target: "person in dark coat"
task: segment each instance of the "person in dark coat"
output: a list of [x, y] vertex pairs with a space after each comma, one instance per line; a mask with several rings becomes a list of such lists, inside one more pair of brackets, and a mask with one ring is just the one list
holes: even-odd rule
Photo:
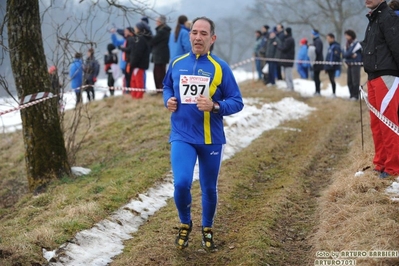
[[267, 43], [266, 58], [269, 58], [268, 62], [269, 68], [268, 78], [268, 82], [267, 86], [271, 86], [276, 84], [276, 82], [278, 63], [277, 61], [280, 57], [281, 52], [277, 47], [281, 44], [281, 40], [276, 36], [276, 32], [272, 31], [269, 36]]
[[86, 85], [85, 92], [86, 90], [88, 101], [94, 100], [95, 99], [95, 95], [94, 86], [93, 86], [97, 80], [98, 74], [99, 76], [100, 66], [97, 60], [94, 55], [94, 50], [93, 48], [89, 48], [87, 53], [87, 57], [83, 68], [84, 74], [84, 85]]
[[324, 68], [327, 73], [329, 77], [330, 82], [332, 86], [332, 97], [336, 97], [336, 88], [335, 75], [336, 71], [340, 69], [341, 56], [342, 56], [341, 48], [339, 43], [335, 41], [335, 37], [333, 33], [328, 33], [326, 38], [329, 45], [328, 51], [326, 56], [326, 60], [327, 62]]
[[[283, 42], [285, 37], [285, 33], [284, 26], [281, 24], [277, 24], [275, 28], [276, 28], [276, 35], [278, 39], [280, 39], [281, 42]], [[278, 63], [277, 70], [277, 79], [279, 80], [283, 80], [282, 73], [282, 66], [281, 62], [276, 62]], [[281, 58], [281, 53], [279, 58], [280, 60]]]
[[150, 44], [152, 48], [152, 56], [151, 60], [154, 64], [153, 72], [155, 85], [158, 93], [162, 93], [163, 84], [163, 80], [165, 76], [166, 72], [166, 66], [170, 60], [169, 41], [171, 29], [166, 23], [166, 18], [163, 14], [156, 19], [157, 28], [156, 26], [156, 32], [155, 36], [151, 40]]
[[293, 37], [292, 36], [292, 30], [289, 26], [285, 30], [285, 36], [284, 40], [280, 46], [278, 46], [278, 49], [281, 50], [281, 59], [286, 60], [288, 61], [283, 61], [279, 64], [284, 68], [284, 76], [287, 86], [287, 90], [291, 90], [292, 91], [294, 90], [293, 77], [293, 67], [295, 56], [295, 41]]
[[[313, 64], [313, 77], [315, 84], [315, 91], [314, 95], [316, 96], [320, 96], [320, 85], [321, 87], [320, 74], [323, 69], [324, 69], [324, 65], [321, 63], [324, 59], [323, 52], [323, 43], [321, 39], [320, 38], [319, 31], [315, 29], [313, 31], [312, 29], [313, 40], [313, 44], [315, 48], [315, 59], [316, 63]], [[310, 54], [309, 57], [311, 58]]]
[[145, 87], [145, 72], [149, 67], [150, 56], [151, 50], [150, 46], [151, 36], [147, 35], [143, 35], [146, 33], [146, 25], [142, 22], [138, 22], [135, 27], [135, 33], [134, 42], [132, 47], [130, 47], [130, 58], [128, 66], [130, 73], [131, 79], [130, 86], [133, 90], [131, 92], [131, 96], [136, 99], [140, 99], [143, 98]]
[[[129, 63], [132, 51], [133, 51], [135, 40], [135, 32], [134, 28], [130, 27], [126, 27], [123, 32], [125, 37], [125, 41], [123, 46], [118, 46], [118, 50], [119, 49], [123, 52], [122, 54], [122, 58], [120, 58], [126, 62], [125, 75], [125, 82], [124, 86], [129, 87], [130, 87], [131, 80], [131, 76], [129, 67]], [[127, 90], [123, 92], [125, 93], [123, 94], [130, 94], [129, 90]]]
[[104, 56], [104, 68], [105, 72], [107, 75], [107, 84], [109, 88], [110, 95], [113, 96], [115, 91], [113, 87], [114, 87], [115, 79], [116, 75], [115, 75], [114, 71], [116, 71], [115, 67], [118, 67], [118, 56], [112, 51], [116, 48], [114, 44], [111, 43], [107, 45], [107, 52]]
[[349, 29], [344, 32], [344, 34], [347, 41], [345, 48], [343, 52], [343, 57], [347, 65], [348, 70], [347, 71], [347, 82], [350, 94], [350, 99], [355, 101], [359, 99], [359, 90], [361, 73], [362, 61], [362, 48], [360, 42], [356, 38], [356, 34], [353, 30]]

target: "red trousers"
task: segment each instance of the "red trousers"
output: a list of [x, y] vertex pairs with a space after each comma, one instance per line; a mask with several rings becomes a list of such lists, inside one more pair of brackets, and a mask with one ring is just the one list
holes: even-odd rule
[[[375, 115], [370, 110], [370, 119], [372, 135], [374, 143], [375, 153], [373, 161], [376, 170], [380, 171], [384, 171], [390, 175], [399, 175], [399, 136], [387, 126]], [[369, 81], [367, 82], [368, 92], [368, 98], [371, 105], [373, 106], [387, 118], [396, 125], [399, 125], [399, 113], [399, 90], [398, 86], [399, 82], [399, 78], [391, 76], [384, 76]]]
[[145, 85], [145, 70], [143, 69], [133, 69], [131, 75], [130, 87], [134, 89], [131, 92], [131, 96], [134, 98], [139, 99], [143, 98]]

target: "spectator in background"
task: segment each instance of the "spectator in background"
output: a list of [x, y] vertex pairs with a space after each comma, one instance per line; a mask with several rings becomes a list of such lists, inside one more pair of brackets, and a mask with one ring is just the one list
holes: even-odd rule
[[391, 0], [388, 5], [389, 5], [390, 8], [395, 11], [396, 15], [398, 15], [399, 17], [399, 1], [395, 0]]
[[64, 107], [63, 101], [62, 100], [61, 91], [62, 85], [59, 80], [59, 76], [58, 75], [56, 66], [53, 65], [49, 67], [48, 72], [50, 76], [51, 84], [51, 88], [50, 92], [52, 92], [56, 97], [58, 101], [59, 107], [59, 111], [63, 111]]
[[[121, 59], [126, 62], [125, 77], [125, 82], [124, 87], [130, 87], [131, 79], [131, 72], [128, 66], [128, 63], [130, 59], [131, 54], [134, 48], [135, 39], [134, 35], [135, 30], [131, 27], [128, 27], [124, 30], [125, 42], [123, 46], [118, 46], [119, 49], [123, 52], [122, 54], [123, 58]], [[130, 94], [130, 90], [127, 90], [123, 93], [127, 94]]]
[[119, 76], [118, 62], [118, 58], [116, 54], [113, 52], [116, 47], [111, 43], [107, 45], [107, 52], [104, 56], [104, 68], [105, 72], [107, 75], [107, 84], [109, 88], [110, 95], [114, 97], [114, 86], [116, 78]]
[[[324, 65], [320, 62], [324, 61], [323, 50], [323, 43], [320, 38], [319, 31], [315, 29], [312, 30], [313, 43], [314, 49], [309, 47], [308, 51], [308, 55], [311, 60], [312, 61], [316, 61], [316, 63], [314, 63], [312, 67], [313, 71], [313, 77], [315, 84], [315, 91], [314, 96], [320, 96], [321, 88], [320, 74], [323, 69], [324, 69]], [[314, 60], [311, 59], [314, 58]]]
[[278, 63], [276, 59], [279, 59], [281, 53], [279, 49], [276, 48], [280, 45], [281, 45], [281, 40], [276, 36], [276, 32], [272, 31], [269, 36], [269, 38], [267, 42], [267, 46], [266, 57], [269, 58], [268, 62], [269, 69], [268, 78], [268, 82], [267, 86], [272, 86], [276, 84], [276, 80], [277, 74]]
[[163, 83], [162, 83], [166, 73], [166, 66], [170, 60], [170, 56], [169, 45], [168, 45], [171, 29], [166, 23], [166, 18], [163, 14], [156, 19], [156, 32], [155, 36], [151, 39], [152, 55], [152, 60], [151, 60], [154, 64], [154, 68], [153, 72], [155, 85], [158, 93], [162, 94]]
[[[269, 38], [269, 31], [270, 27], [267, 25], [263, 25], [261, 29], [262, 36], [261, 38], [261, 42], [259, 52], [259, 57], [264, 58], [266, 58], [267, 44], [267, 42]], [[263, 83], [266, 85], [268, 82], [268, 73], [266, 73], [262, 71], [263, 74]], [[260, 67], [263, 71], [263, 69], [267, 63], [265, 59], [264, 59], [260, 61]]]
[[192, 21], [191, 20], [187, 20], [185, 23], [185, 27], [188, 29], [191, 29], [192, 23]]
[[262, 61], [264, 61], [260, 59], [260, 50], [262, 42], [262, 34], [260, 30], [256, 30], [258, 31], [255, 31], [255, 42], [254, 47], [253, 54], [255, 58], [255, 63], [256, 69], [258, 76], [258, 80], [263, 80], [262, 65]]
[[[124, 30], [120, 29], [113, 28], [109, 31], [111, 32], [111, 37], [112, 43], [116, 48], [121, 47], [125, 47], [126, 45], [126, 40], [124, 34]], [[120, 53], [120, 57], [119, 64], [121, 70], [124, 76], [126, 73], [126, 67], [125, 52], [121, 51]], [[126, 81], [124, 77], [123, 79], [123, 84], [124, 88], [126, 85]], [[124, 38], [118, 38], [116, 34], [117, 33], [118, 33]]]
[[[115, 46], [116, 47], [121, 50], [119, 64], [121, 70], [124, 76], [123, 81], [123, 87], [128, 87], [130, 83], [130, 77], [126, 70], [128, 59], [129, 61], [129, 51], [126, 52], [125, 50], [127, 46], [128, 38], [132, 37], [134, 34], [134, 30], [132, 27], [128, 27], [124, 29], [118, 29], [114, 28], [110, 30], [112, 34], [111, 36], [112, 42]], [[116, 34], [117, 33], [123, 37], [122, 39], [118, 38]], [[128, 91], [124, 91], [124, 93], [129, 93]]]
[[361, 71], [362, 57], [362, 48], [360, 43], [356, 39], [356, 34], [353, 30], [349, 29], [344, 32], [345, 37], [347, 41], [343, 53], [343, 57], [347, 65], [348, 70], [347, 73], [347, 82], [350, 94], [350, 100], [355, 101], [359, 99], [359, 91]]
[[340, 45], [339, 43], [335, 41], [335, 37], [333, 33], [328, 33], [326, 38], [328, 43], [329, 43], [329, 46], [326, 57], [326, 65], [324, 66], [325, 70], [329, 77], [330, 82], [332, 87], [332, 97], [336, 98], [336, 84], [335, 80], [336, 72], [340, 68], [341, 58], [342, 54]]
[[145, 16], [141, 18], [141, 22], [145, 23], [143, 24], [144, 28], [142, 34], [146, 36], [152, 37], [153, 36], [151, 28], [149, 24], [149, 20], [148, 17]]
[[[363, 63], [364, 69], [368, 76], [367, 86], [369, 103], [381, 114], [383, 115], [395, 125], [399, 125], [398, 111], [399, 107], [399, 35], [397, 31], [399, 27], [399, 20], [394, 11], [388, 7], [386, 1], [378, 0], [367, 0], [364, 5], [370, 10], [367, 16], [369, 21], [364, 40], [361, 44], [363, 51]], [[374, 143], [375, 153], [373, 163], [375, 166], [374, 170], [379, 172], [379, 178], [385, 178], [399, 175], [399, 136], [391, 129], [375, 114], [370, 109], [370, 124]]]
[[49, 67], [48, 72], [50, 76], [51, 84], [51, 92], [56, 95], [59, 94], [60, 94], [61, 84], [59, 80], [59, 77], [57, 72], [57, 68], [53, 65]]
[[71, 80], [71, 86], [75, 93], [76, 97], [76, 103], [75, 107], [82, 102], [81, 92], [81, 88], [83, 83], [83, 69], [82, 54], [80, 53], [76, 53], [74, 57], [74, 60], [71, 65], [69, 69], [69, 76]]
[[[276, 28], [276, 35], [278, 39], [282, 42], [284, 41], [285, 35], [284, 26], [281, 24], [277, 24], [275, 28]], [[277, 64], [277, 74], [276, 78], [279, 80], [283, 80], [282, 73], [282, 66], [281, 62], [278, 61]], [[277, 57], [279, 58], [277, 59], [281, 59], [281, 57]], [[280, 55], [281, 56], [281, 52]]]
[[131, 48], [129, 64], [130, 75], [131, 77], [130, 87], [134, 89], [131, 93], [132, 98], [137, 99], [143, 98], [145, 87], [145, 71], [149, 68], [150, 54], [150, 45], [151, 37], [146, 34], [146, 30], [145, 23], [141, 21], [135, 25], [135, 40]]
[[173, 32], [171, 32], [169, 40], [169, 44], [170, 54], [171, 59], [175, 58], [177, 56], [188, 53], [191, 50], [191, 46], [189, 38], [189, 33], [190, 29], [185, 26], [185, 24], [188, 20], [186, 16], [182, 15], [177, 18], [179, 19], [178, 20], [176, 26]]
[[297, 60], [298, 60], [297, 65], [297, 71], [300, 76], [300, 78], [304, 79], [308, 79], [309, 75], [309, 71], [310, 65], [309, 61], [310, 61], [308, 54], [308, 43], [306, 38], [302, 38], [300, 41], [300, 48], [299, 48]]
[[284, 32], [285, 35], [284, 40], [277, 48], [281, 51], [281, 57], [284, 61], [283, 60], [280, 64], [284, 70], [284, 78], [287, 86], [287, 90], [292, 91], [294, 90], [293, 77], [293, 67], [295, 56], [295, 41], [293, 37], [292, 36], [292, 29], [289, 27], [287, 27]]
[[97, 76], [98, 76], [100, 68], [99, 62], [95, 59], [94, 54], [94, 49], [90, 48], [87, 53], [87, 58], [83, 67], [84, 75], [84, 85], [88, 85], [85, 88], [87, 95], [88, 101], [94, 100], [95, 99], [95, 95], [94, 86], [93, 86], [97, 80]]

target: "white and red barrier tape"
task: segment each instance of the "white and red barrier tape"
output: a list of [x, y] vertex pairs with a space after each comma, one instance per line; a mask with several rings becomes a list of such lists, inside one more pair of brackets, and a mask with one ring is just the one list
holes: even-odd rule
[[[20, 105], [11, 109], [3, 111], [0, 112], [0, 116], [5, 114], [20, 110], [21, 110], [39, 103], [50, 99], [59, 96], [57, 95], [53, 95], [52, 93], [48, 93], [47, 96], [36, 100], [31, 100], [33, 101], [24, 104], [20, 104]], [[21, 100], [22, 103], [22, 99], [24, 99], [23, 97]]]
[[269, 62], [267, 61], [278, 62], [282, 62], [299, 63], [303, 63], [323, 65], [343, 65], [344, 63], [348, 65], [358, 65], [362, 66], [364, 64], [361, 62], [338, 62], [322, 61], [318, 61], [300, 60], [284, 59], [272, 58], [258, 57], [254, 57], [253, 60], [259, 60]]
[[22, 97], [20, 101], [20, 105], [29, 103], [30, 102], [44, 98], [47, 98], [54, 95], [50, 92], [38, 92], [40, 93], [36, 93], [32, 94]]
[[369, 103], [368, 98], [368, 94], [364, 91], [362, 87], [360, 85], [360, 90], [362, 97], [364, 100], [370, 111], [378, 117], [380, 121], [381, 121], [394, 132], [398, 135], [399, 135], [399, 126], [395, 124], [386, 117], [381, 113], [373, 106]]

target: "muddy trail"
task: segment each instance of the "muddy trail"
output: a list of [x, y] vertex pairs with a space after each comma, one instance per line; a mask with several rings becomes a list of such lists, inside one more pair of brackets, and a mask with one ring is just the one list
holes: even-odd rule
[[[279, 91], [279, 97], [293, 96], [316, 109], [305, 119], [290, 121], [273, 130], [265, 132], [249, 146], [230, 159], [223, 162], [219, 182], [219, 202], [214, 227], [215, 241], [218, 248], [216, 252], [208, 253], [201, 249], [200, 217], [201, 213], [200, 192], [198, 184], [193, 184], [193, 220], [194, 226], [188, 248], [182, 251], [175, 250], [174, 243], [178, 222], [173, 200], [164, 208], [150, 218], [130, 240], [126, 242], [123, 254], [116, 257], [110, 265], [313, 265], [316, 258], [311, 251], [311, 238], [317, 224], [318, 200], [324, 189], [328, 187], [333, 173], [345, 167], [352, 140], [361, 133], [360, 125], [359, 104], [342, 99], [316, 98], [305, 98]], [[276, 90], [268, 90], [263, 95], [265, 101], [275, 101]]]

